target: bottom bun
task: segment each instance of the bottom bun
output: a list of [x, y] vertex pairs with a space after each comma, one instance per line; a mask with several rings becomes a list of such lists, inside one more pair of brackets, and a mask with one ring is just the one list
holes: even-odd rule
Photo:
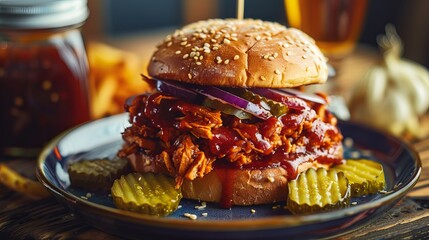
[[[283, 168], [277, 167], [257, 170], [226, 168], [216, 168], [203, 177], [192, 180], [185, 179], [182, 186], [182, 193], [184, 198], [210, 202], [216, 202], [221, 203], [222, 207], [228, 207], [232, 205], [248, 205], [267, 204], [286, 200], [288, 193], [288, 172]], [[138, 172], [157, 172], [151, 157], [141, 154], [130, 154], [128, 158], [134, 170]], [[322, 165], [315, 161], [302, 163], [298, 168], [298, 173], [305, 171], [309, 168], [315, 168], [326, 167], [329, 165]]]
[[[184, 198], [193, 199], [201, 201], [214, 202], [218, 202], [227, 207], [233, 205], [247, 205], [268, 204], [286, 200], [288, 193], [288, 172], [283, 168], [278, 167], [276, 168], [270, 168], [259, 170], [233, 169], [215, 169], [202, 178], [197, 178], [193, 180], [184, 180], [182, 187], [182, 193]], [[317, 163], [304, 163], [299, 166], [298, 172], [302, 172], [311, 167], [326, 167]]]

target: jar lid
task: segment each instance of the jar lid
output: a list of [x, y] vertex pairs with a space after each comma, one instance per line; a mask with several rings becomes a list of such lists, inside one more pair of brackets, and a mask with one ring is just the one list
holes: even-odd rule
[[87, 0], [0, 0], [0, 28], [34, 29], [59, 28], [83, 23], [87, 19], [89, 12], [87, 5]]

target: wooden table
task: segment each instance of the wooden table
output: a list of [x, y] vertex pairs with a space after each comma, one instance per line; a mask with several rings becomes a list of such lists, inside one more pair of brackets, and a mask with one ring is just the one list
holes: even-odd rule
[[[83, 223], [53, 199], [33, 201], [18, 194], [10, 191], [0, 186], [0, 239], [101, 239], [119, 239], [118, 237], [112, 236]], [[409, 239], [418, 239], [429, 238], [429, 138], [413, 144], [420, 154], [423, 164], [422, 175], [418, 184], [408, 195], [393, 208], [377, 219], [372, 220], [368, 225], [351, 233], [341, 237], [341, 239], [378, 239], [382, 238]], [[368, 67], [377, 60], [373, 50], [362, 48], [352, 57], [347, 59], [343, 62], [342, 71], [338, 74], [344, 80], [337, 83], [340, 90], [350, 88], [352, 84], [362, 76]], [[151, 35], [149, 36], [136, 36], [132, 38], [110, 40], [109, 43], [126, 50], [145, 53], [144, 57], [150, 57], [146, 52], [152, 52], [154, 44], [163, 38]], [[0, 161], [9, 165], [28, 177], [34, 178], [34, 174], [36, 163], [35, 159], [0, 159]], [[164, 36], [163, 31], [157, 36]]]

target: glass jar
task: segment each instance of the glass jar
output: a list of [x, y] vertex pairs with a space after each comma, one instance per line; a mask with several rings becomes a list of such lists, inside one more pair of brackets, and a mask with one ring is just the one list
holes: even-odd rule
[[88, 16], [87, 0], [15, 0], [13, 1], [0, 1], [0, 115], [0, 154], [8, 156], [36, 156], [44, 145], [52, 138], [61, 132], [76, 125], [89, 120], [88, 65], [84, 44], [80, 32], [80, 28]]

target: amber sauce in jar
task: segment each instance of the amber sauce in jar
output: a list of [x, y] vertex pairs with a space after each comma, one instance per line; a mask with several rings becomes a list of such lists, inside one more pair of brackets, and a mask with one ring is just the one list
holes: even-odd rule
[[79, 27], [82, 23], [81, 18], [74, 21], [61, 23], [55, 26], [40, 24], [41, 26], [30, 26], [22, 24], [24, 26], [0, 26], [0, 131], [0, 145], [1, 155], [14, 156], [35, 156], [48, 141], [63, 131], [83, 122], [90, 120], [87, 77], [88, 67], [85, 50]]

